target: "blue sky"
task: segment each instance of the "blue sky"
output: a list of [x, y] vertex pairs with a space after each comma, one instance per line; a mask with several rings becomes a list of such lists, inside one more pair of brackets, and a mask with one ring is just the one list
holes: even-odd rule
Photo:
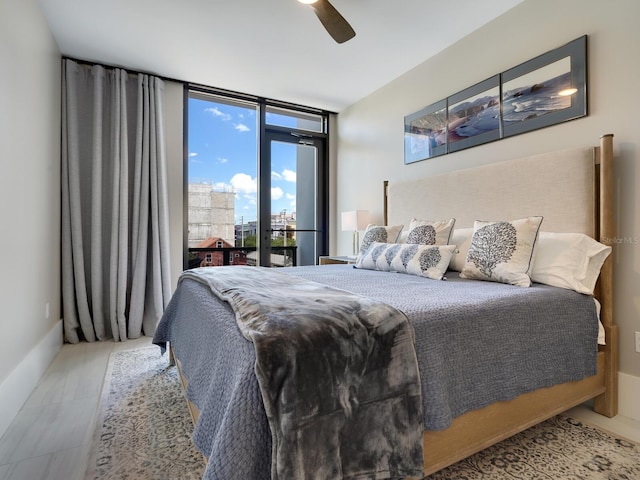
[[[189, 183], [209, 183], [218, 191], [236, 191], [235, 209], [236, 223], [240, 223], [240, 216], [245, 222], [256, 220], [257, 178], [257, 121], [255, 109], [229, 105], [191, 98], [189, 102], [189, 138], [188, 143]], [[272, 213], [279, 213], [286, 209], [287, 214], [295, 211], [296, 173], [296, 144], [273, 144], [271, 185]]]

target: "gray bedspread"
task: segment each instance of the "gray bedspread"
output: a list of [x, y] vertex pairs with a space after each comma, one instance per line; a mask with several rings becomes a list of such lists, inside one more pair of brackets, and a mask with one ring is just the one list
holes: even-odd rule
[[[593, 298], [572, 291], [536, 284], [525, 288], [487, 282], [460, 279], [450, 272], [447, 281], [439, 281], [403, 274], [355, 269], [347, 265], [329, 265], [320, 267], [298, 267], [279, 270], [287, 274], [312, 280], [382, 301], [404, 312], [413, 325], [422, 387], [424, 428], [444, 430], [457, 415], [542, 387], [595, 375], [598, 325]], [[252, 344], [244, 338], [237, 327], [233, 310], [214, 296], [208, 287], [197, 282], [183, 281], [175, 293], [156, 332], [153, 342], [162, 346], [168, 341], [172, 342], [189, 382], [186, 394], [202, 411], [194, 431], [194, 442], [208, 459], [205, 479], [246, 480], [270, 479], [271, 435], [254, 369], [256, 357]]]
[[192, 280], [207, 285], [215, 296], [229, 303], [236, 315], [236, 320], [242, 334], [255, 345], [256, 357], [255, 369], [272, 435], [272, 479], [378, 479], [420, 477], [423, 463], [422, 440], [422, 406], [419, 375], [412, 327], [403, 313], [385, 303], [263, 267], [220, 267], [195, 269], [184, 273], [179, 281]]

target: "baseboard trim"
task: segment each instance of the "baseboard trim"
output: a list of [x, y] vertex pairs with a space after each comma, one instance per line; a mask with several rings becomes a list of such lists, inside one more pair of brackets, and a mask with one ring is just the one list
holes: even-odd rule
[[30, 395], [61, 348], [63, 343], [63, 327], [62, 320], [59, 320], [50, 331], [27, 355], [0, 385], [0, 437], [3, 435]]
[[618, 413], [623, 416], [634, 420], [640, 422], [640, 402], [638, 402], [638, 398], [640, 398], [640, 377], [618, 372], [618, 386], [619, 390], [618, 394], [619, 398]]

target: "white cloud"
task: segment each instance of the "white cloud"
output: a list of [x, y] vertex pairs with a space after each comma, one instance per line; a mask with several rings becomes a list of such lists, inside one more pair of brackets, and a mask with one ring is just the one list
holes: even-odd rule
[[229, 160], [226, 158], [222, 157], [218, 157], [218, 159], [217, 159], [220, 164], [224, 164], [228, 162]]
[[224, 182], [218, 182], [214, 184], [213, 183], [212, 187], [214, 191], [221, 192], [228, 192], [233, 191], [233, 187], [229, 184]]
[[197, 153], [188, 153], [188, 160], [191, 165], [201, 164], [204, 163], [205, 159], [203, 157], [199, 157]]
[[216, 107], [210, 107], [203, 110], [208, 113], [209, 113], [215, 117], [219, 118], [222, 120], [227, 121], [231, 120], [231, 116], [222, 112]]
[[282, 175], [286, 181], [291, 182], [296, 182], [296, 172], [291, 170], [285, 169], [284, 169], [282, 173]]
[[290, 206], [292, 211], [295, 211], [296, 209], [296, 195], [288, 193], [285, 196], [288, 201], [289, 199], [289, 206]]
[[237, 123], [239, 124], [234, 124], [234, 128], [240, 132], [245, 132], [250, 131], [250, 128], [247, 126], [241, 123]]
[[252, 178], [250, 175], [242, 173], [237, 173], [231, 178], [230, 182], [236, 192], [250, 194], [257, 192], [257, 182], [256, 178]]
[[271, 199], [274, 200], [279, 200], [283, 195], [283, 191], [282, 189], [278, 187], [275, 187], [271, 189]]
[[281, 174], [272, 170], [271, 175], [272, 180], [281, 181], [283, 180], [286, 181], [295, 183], [296, 181], [297, 175], [296, 177], [296, 172], [288, 169], [284, 169]]

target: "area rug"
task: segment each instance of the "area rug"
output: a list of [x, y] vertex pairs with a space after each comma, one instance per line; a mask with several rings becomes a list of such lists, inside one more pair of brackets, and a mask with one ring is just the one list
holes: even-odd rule
[[426, 478], [430, 480], [522, 479], [551, 480], [565, 479], [576, 480], [640, 480], [640, 445], [613, 435], [604, 431], [564, 415], [559, 415], [484, 450]]
[[[161, 357], [157, 346], [112, 353], [103, 388], [103, 396], [87, 472], [87, 479], [185, 480], [202, 478], [204, 470], [204, 459], [191, 442], [192, 423], [180, 386], [176, 368], [168, 366], [167, 355]], [[425, 478], [429, 480], [549, 479], [590, 480], [640, 480], [640, 445], [564, 415], [560, 415]]]
[[167, 354], [161, 357], [159, 347], [151, 346], [142, 348], [112, 353], [107, 367], [98, 416], [87, 468], [86, 479], [103, 480], [179, 480], [201, 479], [205, 468], [204, 458], [195, 448], [191, 440], [192, 423], [189, 411], [182, 393], [176, 367], [169, 367]]

